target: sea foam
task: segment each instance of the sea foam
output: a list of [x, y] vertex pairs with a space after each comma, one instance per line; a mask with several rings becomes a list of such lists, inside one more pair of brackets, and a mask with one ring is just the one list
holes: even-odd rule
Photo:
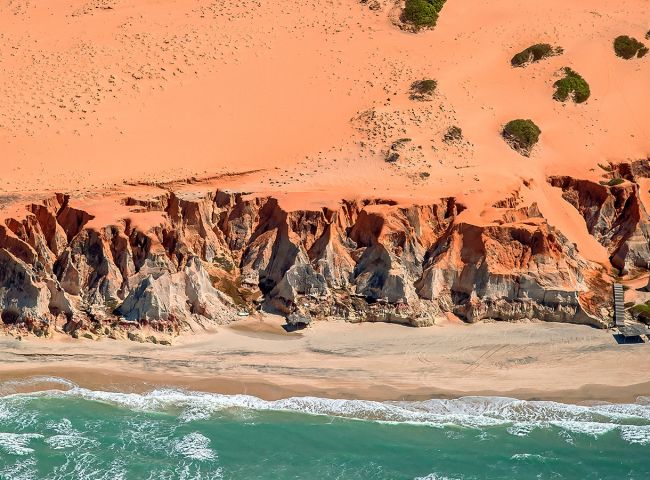
[[[208, 418], [216, 414], [248, 415], [263, 411], [290, 412], [311, 415], [337, 417], [353, 420], [411, 424], [442, 428], [448, 426], [482, 429], [493, 426], [504, 426], [511, 435], [527, 436], [539, 428], [557, 427], [569, 432], [597, 437], [617, 429], [622, 439], [631, 443], [650, 444], [650, 402], [643, 399], [633, 404], [604, 404], [583, 406], [547, 401], [527, 401], [504, 397], [464, 397], [456, 399], [437, 399], [410, 402], [404, 401], [383, 402], [364, 400], [331, 399], [315, 397], [294, 397], [270, 401], [247, 395], [228, 395], [171, 389], [158, 389], [145, 393], [127, 393], [92, 390], [80, 387], [63, 380], [59, 383], [66, 386], [66, 390], [52, 390], [7, 396], [3, 398], [46, 396], [69, 397], [106, 403], [138, 411], [173, 413], [179, 416], [180, 420], [186, 422]], [[62, 444], [81, 440], [66, 432], [57, 432], [69, 438], [55, 437], [53, 442]], [[0, 412], [5, 406], [0, 398]]]
[[24, 434], [0, 432], [0, 449], [6, 453], [14, 455], [27, 455], [33, 452], [33, 449], [29, 447], [29, 443], [36, 438], [42, 438], [43, 436], [39, 434]]
[[197, 460], [213, 460], [216, 456], [215, 452], [210, 447], [210, 440], [203, 435], [197, 432], [193, 432], [177, 440], [174, 445], [175, 451], [185, 458]]

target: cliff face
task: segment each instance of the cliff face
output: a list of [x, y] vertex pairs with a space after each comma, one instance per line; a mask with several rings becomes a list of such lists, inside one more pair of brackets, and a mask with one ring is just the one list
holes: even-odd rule
[[[609, 291], [600, 267], [583, 259], [572, 244], [541, 217], [535, 205], [517, 208], [513, 200], [495, 204], [499, 219], [486, 225], [476, 225], [462, 219], [464, 207], [451, 198], [444, 198], [427, 205], [402, 206], [382, 200], [344, 201], [335, 209], [285, 211], [276, 199], [218, 191], [202, 194], [164, 192], [153, 199], [123, 198], [121, 204], [130, 214], [105, 225], [66, 196], [58, 195], [38, 204], [27, 205], [24, 215], [6, 219], [0, 227], [0, 307], [4, 323], [25, 323], [46, 334], [55, 323], [68, 332], [90, 330], [97, 334], [132, 323], [146, 323], [162, 331], [175, 332], [193, 323], [227, 322], [235, 318], [237, 311], [258, 306], [296, 318], [320, 319], [333, 316], [353, 321], [384, 321], [426, 326], [449, 311], [471, 322], [486, 318], [510, 320], [531, 318], [605, 326], [611, 321], [601, 311]], [[141, 228], [131, 217], [156, 213], [158, 221]]]
[[585, 220], [588, 231], [609, 251], [611, 264], [624, 274], [650, 269], [650, 226], [648, 214], [641, 200], [639, 180], [650, 177], [650, 162], [646, 160], [611, 166], [609, 174], [610, 179], [601, 183], [562, 176], [548, 178], [551, 185], [562, 189], [564, 199], [580, 212]]
[[510, 320], [525, 318], [536, 318], [541, 320], [604, 325], [582, 307], [591, 304], [588, 294], [599, 282], [596, 270], [577, 254], [575, 248], [563, 236], [544, 221], [519, 224], [481, 227], [467, 224], [456, 225], [451, 234], [440, 242], [432, 252], [418, 285], [418, 292], [422, 297], [444, 303], [455, 313], [472, 323], [487, 318]]

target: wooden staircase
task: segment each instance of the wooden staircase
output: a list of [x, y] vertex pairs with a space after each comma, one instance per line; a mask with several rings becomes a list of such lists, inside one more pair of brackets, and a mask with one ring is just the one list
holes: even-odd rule
[[615, 327], [625, 327], [625, 315], [624, 300], [624, 296], [623, 285], [615, 283], [613, 287], [614, 291], [614, 299], [615, 321]]
[[637, 337], [644, 341], [642, 336], [648, 336], [650, 332], [647, 325], [636, 321], [626, 322], [626, 314], [624, 304], [624, 292], [622, 284], [614, 284], [614, 298], [615, 320], [615, 325], [627, 343], [627, 338], [632, 337]]

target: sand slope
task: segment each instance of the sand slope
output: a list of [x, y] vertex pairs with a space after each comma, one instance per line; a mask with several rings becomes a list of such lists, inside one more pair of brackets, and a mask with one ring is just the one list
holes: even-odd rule
[[[436, 30], [415, 35], [398, 30], [389, 20], [390, 1], [377, 13], [355, 0], [307, 1], [207, 1], [61, 0], [46, 2], [7, 0], [0, 4], [0, 146], [4, 163], [0, 175], [0, 192], [30, 192], [46, 189], [81, 190], [107, 187], [125, 180], [159, 180], [254, 169], [264, 170], [254, 181], [259, 189], [276, 190], [362, 192], [397, 195], [428, 195], [487, 194], [497, 189], [509, 190], [524, 177], [541, 178], [546, 172], [587, 172], [599, 162], [644, 157], [650, 153], [650, 97], [647, 93], [650, 59], [624, 61], [613, 56], [612, 38], [623, 33], [642, 38], [650, 23], [646, 0], [525, 2], [518, 0], [472, 1], [448, 0]], [[501, 124], [516, 117], [533, 118], [543, 130], [542, 141], [531, 159], [523, 159], [507, 147], [498, 135]], [[593, 96], [585, 105], [563, 105], [551, 100], [555, 72], [563, 66], [572, 66], [590, 82]], [[519, 50], [541, 41], [563, 46], [566, 54], [522, 69], [511, 69], [508, 59]], [[387, 168], [383, 152], [396, 138], [413, 137], [416, 152], [410, 158]], [[439, 90], [432, 102], [413, 102], [407, 97], [410, 82], [427, 76], [439, 80]], [[467, 143], [448, 147], [439, 138], [452, 123], [463, 127]], [[432, 174], [428, 179], [419, 178], [422, 171]], [[372, 121], [361, 114], [374, 111]]]

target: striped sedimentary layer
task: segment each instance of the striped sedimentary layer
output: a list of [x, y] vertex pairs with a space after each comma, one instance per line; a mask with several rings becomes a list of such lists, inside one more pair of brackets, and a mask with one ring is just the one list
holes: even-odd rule
[[[6, 217], [0, 227], [0, 310], [4, 324], [20, 325], [42, 336], [58, 328], [73, 334], [114, 335], [118, 330], [144, 324], [172, 334], [196, 324], [230, 322], [243, 310], [263, 309], [283, 314], [291, 321], [341, 317], [350, 321], [387, 321], [426, 327], [450, 312], [471, 323], [487, 318], [509, 320], [529, 318], [606, 327], [611, 324], [609, 268], [590, 261], [532, 205], [515, 195], [496, 203], [490, 222], [477, 222], [455, 198], [439, 198], [427, 204], [405, 205], [379, 199], [341, 201], [336, 208], [285, 210], [277, 198], [219, 190], [189, 193], [167, 190], [145, 199], [124, 195], [117, 202], [126, 213], [104, 224], [77, 199], [61, 194], [25, 206], [19, 213]], [[603, 184], [567, 177], [551, 177], [548, 182], [562, 189], [568, 208], [576, 208], [584, 216], [588, 231], [609, 250], [612, 265], [622, 271], [646, 269], [650, 260], [647, 215], [640, 200], [637, 179], [646, 176], [647, 162], [616, 166], [611, 175], [622, 180]], [[156, 214], [157, 221], [145, 223], [132, 220], [143, 214]]]

